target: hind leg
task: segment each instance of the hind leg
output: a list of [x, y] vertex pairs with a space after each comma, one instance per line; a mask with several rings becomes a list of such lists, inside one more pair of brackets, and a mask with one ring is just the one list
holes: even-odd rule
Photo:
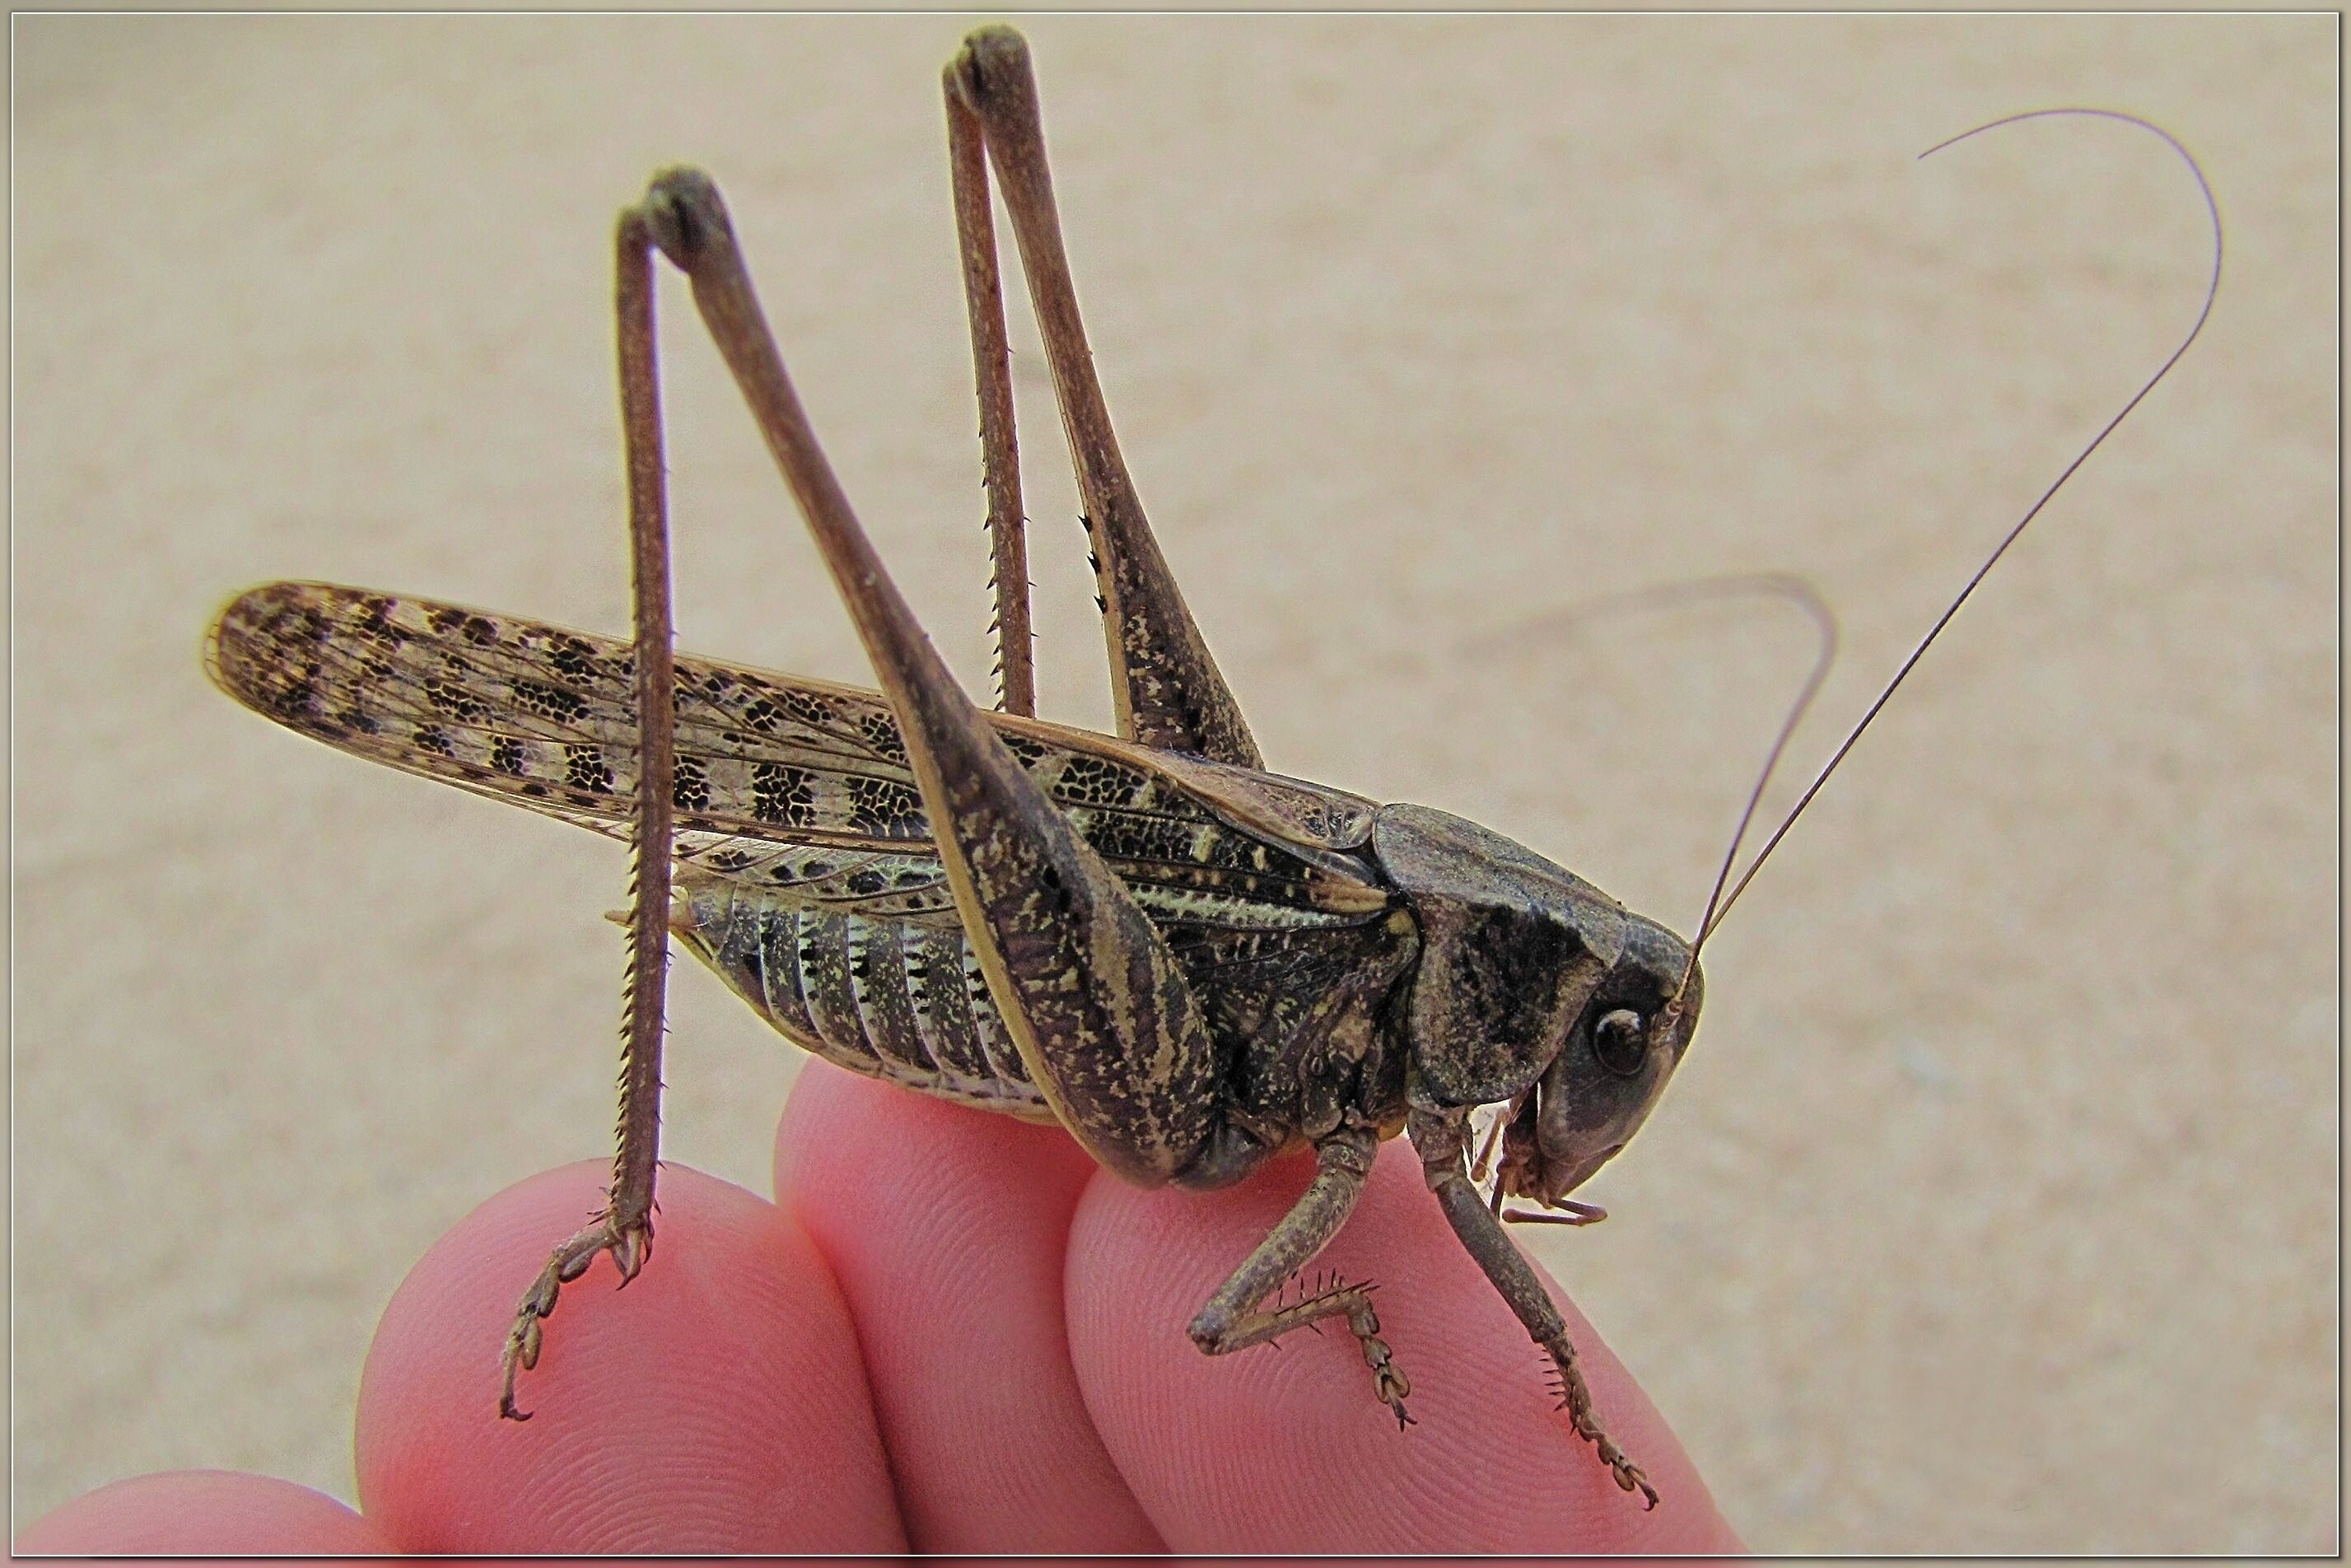
[[958, 913], [1019, 1057], [1059, 1118], [1100, 1163], [1142, 1186], [1165, 1182], [1195, 1158], [1214, 1127], [1217, 1087], [1214, 1049], [1176, 958], [1125, 888], [1045, 795], [957, 685], [891, 580], [819, 446], [763, 318], [716, 185], [696, 171], [673, 170], [656, 178], [645, 204], [660, 248], [690, 278], [696, 302], [811, 530], [891, 704]]
[[[1008, 26], [975, 30], [947, 70], [948, 92], [977, 127], [1010, 217], [1067, 434], [1094, 554], [1098, 597], [1102, 610], [1119, 734], [1142, 743], [1251, 768], [1263, 764], [1240, 710], [1208, 651], [1155, 539], [1116, 440], [1079, 309], [1054, 201], [1034, 76], [1025, 41]], [[974, 229], [967, 225], [967, 279], [971, 276]]]
[[956, 64], [946, 70], [945, 93], [954, 204], [974, 360], [992, 559], [990, 585], [994, 604], [998, 706], [1008, 713], [1034, 717], [1036, 708], [1026, 543], [1008, 345], [981, 123], [959, 88]]
[[632, 896], [618, 1150], [606, 1208], [589, 1226], [559, 1246], [521, 1301], [502, 1360], [501, 1416], [528, 1419], [516, 1402], [517, 1377], [539, 1358], [544, 1320], [553, 1312], [561, 1286], [579, 1279], [600, 1251], [610, 1250], [624, 1284], [643, 1268], [652, 1248], [669, 929], [674, 746], [673, 632], [664, 476], [654, 358], [651, 235], [642, 209], [623, 213], [616, 235], [616, 309], [628, 473], [635, 626], [634, 660], [640, 764], [632, 833]]

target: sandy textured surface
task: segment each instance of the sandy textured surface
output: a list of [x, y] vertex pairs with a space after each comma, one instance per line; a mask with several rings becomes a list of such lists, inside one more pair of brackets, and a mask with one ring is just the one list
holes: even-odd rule
[[[1777, 610], [1700, 606], [1541, 633], [1527, 622], [1579, 598], [1731, 568], [1810, 572], [1844, 614], [1849, 653], [1797, 753], [1814, 759], [2000, 532], [2172, 348], [2198, 308], [2209, 245], [2194, 186], [2159, 142], [2110, 124], [2040, 122], [1914, 164], [1940, 138], [2012, 110], [2086, 101], [2158, 118], [2206, 160], [2229, 222], [2229, 277], [2206, 339], [2006, 563], [1709, 949], [1709, 1014], [1679, 1082], [1638, 1143], [1593, 1186], [1609, 1225], [1533, 1240], [1669, 1415], [1748, 1539], [1764, 1547], [1879, 1550], [2327, 1550], [2337, 1519], [2336, 28], [2327, 18], [1040, 21], [1032, 25], [1076, 268], [1115, 414], [1167, 551], [1275, 767], [1483, 819], [1685, 930], [1806, 644]], [[604, 1144], [623, 857], [611, 845], [293, 740], [209, 691], [194, 656], [206, 617], [237, 588], [280, 575], [360, 581], [615, 631], [626, 621], [606, 277], [609, 219], [657, 163], [690, 156], [721, 175], [811, 412], [882, 549], [960, 671], [984, 677], [981, 513], [935, 78], [963, 25], [939, 17], [862, 21], [24, 19], [16, 24], [15, 1495], [20, 1511], [158, 1466], [256, 1467], [349, 1494], [350, 1402], [373, 1318], [411, 1259], [481, 1196]], [[711, 353], [681, 334], [668, 353], [684, 645], [755, 664], [862, 680], [853, 639]], [[680, 971], [667, 1153], [764, 1191], [769, 1129], [796, 1059], [705, 976]], [[1103, 723], [1101, 654], [1040, 363], [1020, 361], [1050, 716]]]

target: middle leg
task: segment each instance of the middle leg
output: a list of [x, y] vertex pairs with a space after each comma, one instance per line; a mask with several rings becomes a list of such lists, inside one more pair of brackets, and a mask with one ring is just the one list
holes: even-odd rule
[[1347, 1127], [1317, 1145], [1318, 1175], [1290, 1211], [1198, 1312], [1186, 1332], [1205, 1354], [1223, 1354], [1268, 1342], [1327, 1317], [1344, 1315], [1374, 1379], [1375, 1393], [1395, 1413], [1401, 1427], [1410, 1422], [1404, 1403], [1410, 1384], [1394, 1365], [1365, 1284], [1337, 1283], [1301, 1301], [1268, 1309], [1259, 1305], [1316, 1255], [1342, 1226], [1359, 1197], [1377, 1147], [1375, 1131]]

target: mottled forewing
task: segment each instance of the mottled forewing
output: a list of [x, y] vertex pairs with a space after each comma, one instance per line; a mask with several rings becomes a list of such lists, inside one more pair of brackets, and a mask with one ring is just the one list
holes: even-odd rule
[[[204, 651], [212, 679], [240, 702], [291, 728], [355, 755], [624, 837], [637, 767], [632, 653], [629, 644], [508, 615], [335, 585], [285, 582], [248, 591], [222, 612]], [[953, 921], [953, 905], [894, 718], [878, 693], [681, 656], [676, 660], [676, 857], [684, 864], [807, 904], [886, 918]], [[1340, 853], [1288, 837], [1264, 796], [1312, 827], [1359, 814], [1343, 794], [1308, 802], [1303, 787], [1196, 765], [1185, 775], [1151, 767], [1148, 755], [1111, 739], [1029, 722], [998, 720], [999, 735], [1075, 829], [1116, 872], [1155, 919], [1243, 929], [1278, 929], [1371, 919], [1385, 896]], [[1222, 791], [1249, 804], [1221, 814], [1208, 804]]]

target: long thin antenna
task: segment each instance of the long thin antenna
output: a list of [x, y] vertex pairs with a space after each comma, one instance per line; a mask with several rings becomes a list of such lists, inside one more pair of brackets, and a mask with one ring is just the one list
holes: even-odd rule
[[1800, 692], [1785, 716], [1744, 806], [1731, 841], [1723, 858], [1695, 936], [1685, 971], [1675, 988], [1678, 998], [1697, 963], [1698, 950], [1718, 918], [1718, 909], [1735, 861], [1768, 786], [1794, 732], [1821, 689], [1836, 657], [1839, 643], [1838, 628], [1834, 612], [1809, 580], [1791, 574], [1765, 574], [1754, 580], [1755, 586], [1781, 592], [1809, 612], [1821, 636], [1815, 661]]
[[2091, 455], [2173, 369], [2201, 332], [2213, 309], [2222, 272], [2223, 230], [2216, 199], [2200, 164], [2176, 137], [2151, 121], [2120, 111], [2082, 106], [2032, 110], [1996, 120], [1940, 142], [1918, 155], [1921, 160], [1987, 131], [2032, 120], [2067, 116], [2109, 120], [2141, 129], [2160, 139], [2186, 163], [2206, 204], [2212, 232], [2212, 261], [2207, 290], [2195, 322], [2167, 360], [2056, 477], [1995, 548], [1905, 660], [1718, 905], [1712, 901], [1692, 945], [1690, 963], [1694, 969], [1698, 950], [1727, 916], [1755, 875], [1916, 665], [2002, 556]]
[[[1834, 612], [1809, 578], [1783, 571], [1726, 574], [1654, 585], [1571, 604], [1505, 631], [1466, 639], [1460, 646], [1471, 649], [1536, 630], [1557, 632], [1588, 620], [1704, 599], [1755, 594], [1774, 595], [1792, 602], [1812, 619], [1818, 635], [1816, 657], [1803, 685], [1786, 713], [1748, 799], [1720, 866], [1698, 928], [1702, 932], [1712, 920], [1740, 849], [1791, 738], [1819, 693], [1838, 654], [1839, 631]], [[1689, 969], [1687, 966], [1676, 994], [1687, 980]], [[1694, 942], [1690, 965], [1697, 960]], [[1498, 1214], [1500, 1193], [1494, 1195]]]

